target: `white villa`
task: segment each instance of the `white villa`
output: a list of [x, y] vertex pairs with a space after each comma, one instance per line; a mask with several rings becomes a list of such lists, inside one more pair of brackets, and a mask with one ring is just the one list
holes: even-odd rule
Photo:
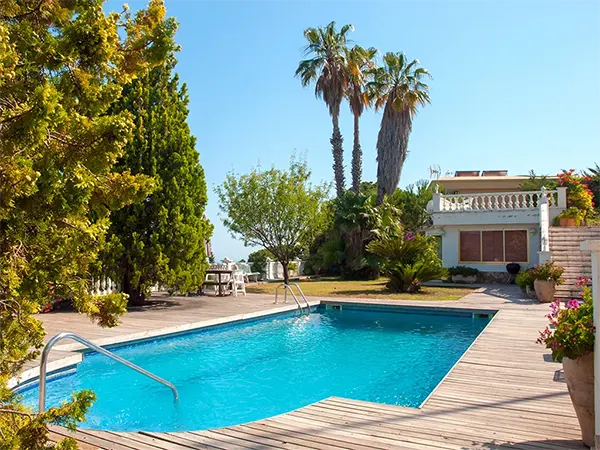
[[551, 221], [566, 208], [566, 188], [559, 187], [555, 190], [521, 191], [520, 186], [529, 176], [508, 176], [506, 171], [457, 171], [453, 177], [442, 177], [431, 182], [446, 194], [436, 193], [428, 206], [434, 225], [426, 233], [440, 238], [441, 256], [445, 267], [462, 265], [478, 269], [491, 281], [501, 281], [507, 277], [506, 263], [517, 262], [524, 268], [549, 260], [549, 229]]

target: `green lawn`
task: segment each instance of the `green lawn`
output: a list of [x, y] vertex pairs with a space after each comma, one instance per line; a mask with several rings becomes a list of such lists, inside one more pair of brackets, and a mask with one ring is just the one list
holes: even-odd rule
[[[474, 291], [474, 288], [454, 287], [423, 287], [421, 292], [417, 294], [399, 293], [392, 293], [386, 290], [387, 279], [383, 278], [371, 281], [355, 281], [343, 280], [336, 278], [319, 278], [321, 279], [299, 281], [298, 283], [306, 296], [318, 296], [372, 298], [389, 299], [424, 300], [457, 300]], [[256, 284], [246, 286], [247, 292], [261, 294], [275, 294], [275, 289], [280, 283], [265, 283], [256, 285]], [[279, 294], [283, 294], [282, 289]]]

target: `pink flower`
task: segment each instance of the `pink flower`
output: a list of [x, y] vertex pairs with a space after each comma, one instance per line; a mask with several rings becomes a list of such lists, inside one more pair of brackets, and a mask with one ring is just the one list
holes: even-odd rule
[[566, 306], [567, 306], [567, 308], [572, 310], [577, 309], [579, 308], [580, 304], [578, 300], [572, 299], [573, 300], [569, 300]]

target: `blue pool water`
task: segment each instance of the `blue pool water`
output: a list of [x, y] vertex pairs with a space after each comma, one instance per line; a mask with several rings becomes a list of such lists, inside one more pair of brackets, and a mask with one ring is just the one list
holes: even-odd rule
[[[474, 318], [469, 315], [426, 314], [355, 309], [328, 310], [320, 309], [308, 316], [287, 315], [197, 332], [114, 349], [117, 354], [172, 382], [179, 390], [180, 401], [176, 404], [169, 389], [99, 354], [87, 354], [75, 373], [50, 380], [47, 387], [47, 405], [55, 406], [76, 390], [93, 389], [99, 398], [88, 413], [84, 428], [117, 430], [178, 431], [203, 429], [234, 425], [283, 413], [332, 396], [414, 407], [420, 405], [488, 323], [488, 318]], [[37, 386], [21, 392], [28, 404], [37, 405]]]

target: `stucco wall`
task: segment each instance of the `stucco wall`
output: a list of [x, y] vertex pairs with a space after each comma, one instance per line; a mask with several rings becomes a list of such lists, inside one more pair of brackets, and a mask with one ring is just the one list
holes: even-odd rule
[[514, 229], [527, 229], [529, 238], [529, 264], [520, 264], [524, 267], [529, 267], [538, 263], [538, 251], [540, 248], [540, 239], [538, 227], [531, 224], [507, 224], [502, 226], [496, 225], [478, 225], [446, 226], [435, 230], [431, 230], [428, 234], [441, 236], [442, 242], [442, 259], [445, 267], [451, 267], [461, 265], [475, 268], [481, 271], [490, 272], [505, 272], [506, 263], [491, 263], [469, 264], [459, 262], [459, 231], [479, 230], [483, 231], [488, 230], [498, 230], [503, 229], [507, 230]]

